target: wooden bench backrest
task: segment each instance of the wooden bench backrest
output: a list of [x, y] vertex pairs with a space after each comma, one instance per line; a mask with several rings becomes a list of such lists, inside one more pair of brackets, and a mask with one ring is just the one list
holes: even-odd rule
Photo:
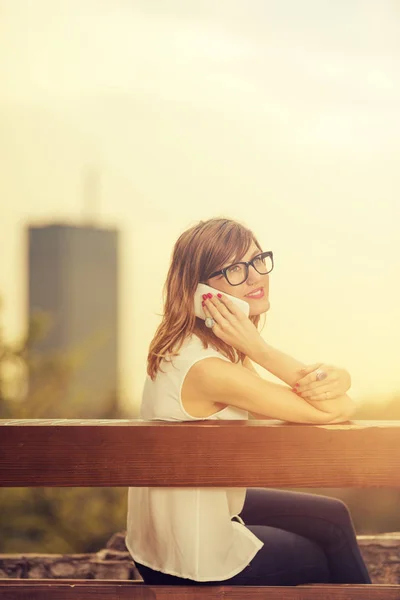
[[161, 423], [143, 423], [136, 421], [56, 421], [52, 420], [0, 421], [0, 486], [141, 486], [332, 487], [400, 487], [400, 422], [356, 422], [345, 425], [321, 426], [293, 425], [264, 421], [237, 422], [233, 421], [171, 424]]
[[[50, 420], [4, 421], [0, 422], [0, 486], [127, 486], [332, 487], [400, 487], [400, 422], [359, 422], [330, 426], [289, 425], [274, 421], [169, 423], [143, 423], [135, 421], [108, 421]], [[283, 587], [231, 587], [227, 586], [153, 587], [129, 581], [22, 580], [2, 579], [0, 583], [1, 600], [197, 600], [329, 600], [400, 600], [400, 586], [387, 585], [357, 586], [344, 585]]]

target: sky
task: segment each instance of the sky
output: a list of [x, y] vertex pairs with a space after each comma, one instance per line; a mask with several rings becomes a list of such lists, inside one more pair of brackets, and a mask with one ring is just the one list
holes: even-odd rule
[[[62, 220], [77, 223], [90, 218], [100, 224], [118, 226], [122, 231], [121, 376], [125, 398], [138, 403], [145, 375], [146, 352], [162, 311], [161, 294], [173, 244], [181, 232], [199, 220], [221, 215], [238, 219], [253, 229], [265, 249], [274, 250], [276, 266], [271, 278], [271, 308], [262, 334], [268, 342], [307, 363], [319, 360], [346, 367], [352, 373], [354, 398], [385, 398], [399, 391], [400, 287], [400, 245], [398, 229], [400, 218], [400, 7], [396, 1], [249, 0], [0, 0], [0, 292], [5, 304], [6, 333], [12, 338], [21, 334], [26, 326], [26, 224]], [[87, 168], [98, 169], [100, 190], [96, 205], [85, 202], [83, 180]]]

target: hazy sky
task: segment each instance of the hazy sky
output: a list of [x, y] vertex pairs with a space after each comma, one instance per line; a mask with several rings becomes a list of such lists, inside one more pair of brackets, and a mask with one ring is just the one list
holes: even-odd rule
[[0, 228], [1, 250], [0, 291], [6, 302], [7, 331], [13, 337], [25, 327], [25, 264], [24, 227], [27, 221], [43, 221], [55, 218], [79, 223], [84, 212], [81, 176], [86, 165], [96, 165], [101, 172], [101, 197], [96, 211], [99, 223], [120, 225], [123, 236], [121, 347], [123, 354], [122, 379], [126, 395], [139, 399], [144, 377], [146, 352], [161, 310], [160, 295], [173, 243], [182, 230], [202, 218], [224, 215], [240, 219], [253, 228], [266, 249], [274, 249], [277, 267], [271, 277], [271, 309], [263, 334], [268, 341], [304, 361], [323, 360], [348, 367], [353, 376], [354, 397], [385, 394], [400, 390], [399, 362], [400, 250], [399, 231], [400, 211], [400, 7], [397, 1], [253, 0], [0, 0]]

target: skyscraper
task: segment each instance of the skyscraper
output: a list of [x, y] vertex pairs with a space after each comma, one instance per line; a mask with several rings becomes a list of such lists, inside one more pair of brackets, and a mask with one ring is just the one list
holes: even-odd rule
[[75, 411], [70, 417], [95, 418], [101, 415], [111, 399], [118, 396], [118, 230], [87, 225], [51, 224], [43, 226], [29, 226], [28, 231], [28, 260], [29, 268], [28, 307], [30, 315], [36, 311], [46, 312], [51, 318], [52, 325], [48, 334], [38, 345], [39, 350], [57, 353], [69, 353], [74, 357], [76, 364], [64, 398], [71, 402]]

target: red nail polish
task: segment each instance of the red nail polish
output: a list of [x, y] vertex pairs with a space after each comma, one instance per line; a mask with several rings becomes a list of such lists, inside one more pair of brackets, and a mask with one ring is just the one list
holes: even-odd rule
[[203, 300], [202, 302], [202, 307], [206, 306], [205, 305], [205, 303]]
[[212, 298], [212, 294], [210, 293], [207, 294], [208, 298], [212, 299], [210, 298]]
[[207, 294], [203, 294], [202, 296], [203, 300], [206, 300], [207, 296]]
[[218, 299], [219, 298], [222, 298], [222, 294], [218, 293], [220, 294], [217, 294]]

